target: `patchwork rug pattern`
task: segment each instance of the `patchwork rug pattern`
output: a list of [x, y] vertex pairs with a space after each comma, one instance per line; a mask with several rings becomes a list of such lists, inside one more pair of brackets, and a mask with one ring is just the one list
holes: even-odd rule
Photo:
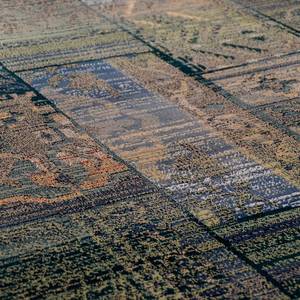
[[0, 15], [0, 298], [6, 299], [297, 299], [299, 295], [299, 203], [300, 198], [299, 93], [300, 5], [298, 1], [161, 0], [141, 1], [60, 0], [48, 1], [2, 0]]

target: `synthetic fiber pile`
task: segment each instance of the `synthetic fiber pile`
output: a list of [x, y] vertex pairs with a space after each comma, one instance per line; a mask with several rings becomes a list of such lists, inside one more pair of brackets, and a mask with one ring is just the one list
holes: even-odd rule
[[299, 230], [300, 192], [300, 0], [0, 0], [0, 299], [282, 299], [295, 299], [299, 298], [300, 254]]

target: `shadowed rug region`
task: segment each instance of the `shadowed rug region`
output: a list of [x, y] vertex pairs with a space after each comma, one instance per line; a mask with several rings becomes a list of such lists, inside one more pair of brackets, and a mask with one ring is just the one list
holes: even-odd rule
[[265, 299], [299, 299], [300, 252], [299, 233], [300, 207], [300, 2], [296, 0], [135, 0], [0, 0], [0, 299]]

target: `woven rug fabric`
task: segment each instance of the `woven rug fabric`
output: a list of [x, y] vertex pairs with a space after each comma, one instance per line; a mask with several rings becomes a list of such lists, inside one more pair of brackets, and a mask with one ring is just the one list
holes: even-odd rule
[[263, 299], [297, 299], [299, 295], [299, 243], [300, 155], [299, 139], [300, 103], [300, 2], [295, 0], [233, 0], [139, 0], [52, 0], [0, 0], [0, 299]]

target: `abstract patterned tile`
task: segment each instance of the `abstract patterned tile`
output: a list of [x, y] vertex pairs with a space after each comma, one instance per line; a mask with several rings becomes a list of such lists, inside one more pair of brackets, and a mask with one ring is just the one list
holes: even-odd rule
[[275, 0], [269, 1], [263, 0], [265, 1], [259, 0], [234, 0], [237, 2], [266, 15], [280, 22], [289, 26], [299, 32], [300, 28], [300, 4], [298, 0]]
[[[5, 1], [4, 6], [4, 10], [0, 10], [0, 25], [3, 29], [0, 33], [0, 59], [5, 65], [14, 70], [41, 67], [47, 65], [59, 64], [68, 62], [115, 56], [135, 52], [140, 52], [149, 51], [146, 47], [125, 32], [120, 30], [113, 24], [102, 17], [97, 16], [93, 11], [88, 8], [79, 1], [75, 0], [61, 1], [62, 0], [49, 1], [43, 0], [36, 4], [36, 1], [32, 1], [15, 0], [13, 1]], [[11, 13], [12, 7], [15, 7], [15, 12]]]
[[[241, 64], [253, 60], [270, 58], [279, 53], [286, 53], [299, 50], [299, 38], [289, 33], [272, 22], [267, 23], [235, 5], [234, 1], [220, 0], [215, 1], [207, 0], [198, 1], [194, 0], [184, 1], [172, 0], [162, 1], [156, 0], [148, 1], [126, 1], [114, 1], [116, 5], [110, 5], [106, 7], [99, 3], [99, 14], [122, 16], [122, 22], [143, 38], [153, 43], [156, 47], [168, 51], [173, 55], [180, 58], [184, 61], [200, 67], [204, 71]], [[98, 7], [95, 3], [92, 7]]]
[[66, 35], [61, 38], [42, 42], [38, 41], [34, 41], [28, 46], [23, 46], [20, 42], [18, 47], [11, 49], [11, 44], [6, 44], [4, 47], [0, 48], [0, 60], [13, 70], [20, 70], [20, 65], [22, 69], [35, 68], [52, 65], [65, 63], [69, 62], [124, 55], [130, 53], [139, 53], [149, 51], [141, 43], [135, 40], [127, 34], [119, 31], [107, 34], [98, 29], [92, 31], [88, 30], [78, 37], [71, 35]]
[[[115, 159], [85, 133], [77, 128], [65, 115], [58, 111], [43, 98], [31, 91], [26, 91], [22, 94], [17, 94], [12, 91], [7, 95], [1, 96], [0, 143], [0, 156], [1, 160], [0, 171], [1, 225], [5, 226], [13, 223], [26, 221], [62, 211], [70, 211], [86, 207], [103, 204], [124, 199], [130, 196], [133, 191], [137, 193], [143, 193], [148, 189], [140, 186], [143, 179], [131, 173], [123, 163]], [[19, 93], [19, 85], [15, 86]], [[118, 195], [114, 194], [117, 187]], [[5, 77], [10, 75], [7, 71]], [[2, 82], [6, 85], [6, 81]]]
[[1, 254], [10, 246], [15, 252], [19, 245], [23, 248], [18, 255], [6, 257], [0, 261], [2, 298], [7, 299], [19, 297], [72, 298], [86, 298], [90, 299], [101, 298], [117, 299], [124, 298], [184, 298], [219, 299], [230, 298], [233, 294], [239, 297], [246, 295], [251, 298], [267, 299], [271, 297], [287, 299], [284, 294], [274, 287], [264, 278], [226, 249], [223, 245], [216, 241], [202, 228], [187, 220], [180, 210], [165, 201], [156, 194], [149, 194], [140, 198], [139, 202], [131, 200], [121, 203], [110, 204], [93, 210], [61, 217], [57, 216], [42, 222], [34, 222], [30, 224], [1, 231], [4, 243], [1, 247]]
[[[16, 41], [20, 40], [24, 41], [33, 39], [38, 39], [42, 37], [53, 37], [66, 34], [70, 32], [76, 32], [86, 26], [94, 26], [98, 23], [97, 19], [91, 10], [90, 10], [78, 0], [55, 0], [51, 1], [43, 0], [38, 1], [32, 0], [1, 0], [0, 38], [2, 42], [7, 41]], [[102, 27], [110, 31], [113, 27], [103, 20], [101, 20]]]
[[218, 234], [223, 235], [236, 247], [242, 251], [258, 265], [282, 283], [282, 284], [290, 293], [295, 295], [299, 294], [299, 281], [298, 279], [300, 266], [299, 251], [299, 208], [292, 210], [282, 211], [280, 214], [260, 216], [259, 218], [247, 219], [235, 225], [221, 227], [217, 230]]
[[300, 95], [300, 87], [298, 78], [298, 74], [300, 69], [299, 64], [299, 54], [295, 53], [287, 56], [278, 57], [268, 61], [263, 61], [246, 65], [229, 70], [221, 70], [204, 76], [206, 79], [211, 80], [219, 86], [220, 86], [232, 95], [239, 101], [241, 106], [248, 109], [258, 116], [270, 123], [282, 129], [299, 140], [299, 129], [300, 113], [297, 99]]
[[294, 54], [279, 56], [267, 61], [263, 60], [259, 62], [250, 63], [233, 69], [223, 70], [203, 75], [206, 79], [211, 80], [239, 99], [242, 102], [250, 108], [262, 105], [285, 101], [299, 96], [300, 94], [299, 82], [297, 75], [300, 69], [300, 53], [292, 53]]

